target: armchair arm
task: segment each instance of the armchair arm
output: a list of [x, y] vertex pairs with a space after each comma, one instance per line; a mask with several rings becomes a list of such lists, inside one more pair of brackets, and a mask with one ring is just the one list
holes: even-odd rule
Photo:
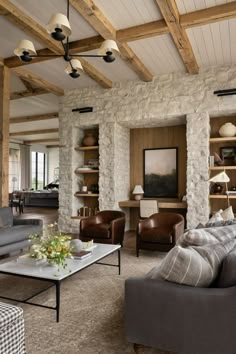
[[173, 243], [176, 243], [179, 238], [184, 234], [184, 220], [177, 223], [178, 224], [173, 225]]
[[96, 215], [95, 216], [91, 216], [80, 220], [80, 230], [84, 230], [87, 226], [93, 225], [98, 223], [98, 219]]
[[21, 219], [13, 218], [13, 225], [39, 225], [43, 226], [43, 220], [39, 219]]
[[147, 228], [151, 228], [153, 224], [153, 222], [151, 218], [149, 218], [139, 221], [138, 225], [137, 226], [137, 234], [140, 234], [143, 230]]
[[125, 217], [121, 217], [116, 219], [115, 219], [111, 221], [111, 233], [113, 241], [113, 243], [120, 243], [122, 244], [124, 238], [125, 222]]

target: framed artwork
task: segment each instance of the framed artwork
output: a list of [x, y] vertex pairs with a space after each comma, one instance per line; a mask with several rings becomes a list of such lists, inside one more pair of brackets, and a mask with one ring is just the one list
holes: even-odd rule
[[148, 149], [144, 149], [144, 197], [153, 197], [174, 198], [178, 197], [178, 150], [177, 146], [172, 148], [164, 148]]
[[230, 160], [228, 159], [233, 160], [234, 158], [235, 155], [236, 157], [236, 147], [221, 147], [220, 149], [220, 153], [223, 160]]

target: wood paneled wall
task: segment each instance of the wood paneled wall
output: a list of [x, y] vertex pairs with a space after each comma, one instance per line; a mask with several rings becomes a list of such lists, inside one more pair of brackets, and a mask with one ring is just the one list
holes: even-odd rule
[[131, 193], [129, 198], [133, 200], [132, 191], [136, 184], [139, 184], [143, 186], [143, 149], [150, 148], [159, 148], [178, 147], [178, 194], [180, 200], [186, 193], [186, 163], [187, 159], [186, 138], [186, 125], [179, 125], [175, 126], [152, 128], [131, 129], [130, 134], [130, 189]]

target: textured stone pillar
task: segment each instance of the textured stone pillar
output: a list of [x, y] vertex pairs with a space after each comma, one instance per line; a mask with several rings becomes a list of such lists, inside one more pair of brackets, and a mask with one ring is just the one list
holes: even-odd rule
[[209, 217], [209, 202], [208, 195], [209, 197], [208, 168], [209, 144], [209, 137], [210, 125], [208, 113], [195, 113], [187, 115], [187, 188], [187, 201], [188, 205], [187, 220], [187, 228], [195, 228], [200, 223], [206, 223]]
[[59, 153], [60, 179], [59, 200], [59, 228], [65, 232], [70, 232], [79, 233], [79, 220], [72, 220], [70, 216], [76, 216], [81, 202], [79, 199], [74, 196], [75, 192], [78, 191], [78, 180], [79, 176], [74, 173], [75, 169], [83, 164], [82, 154], [79, 154], [74, 148], [78, 145], [81, 140], [82, 132], [71, 119], [70, 115], [61, 113], [59, 121], [60, 137], [60, 141], [61, 145]]
[[129, 162], [130, 158], [129, 145], [129, 129], [116, 123], [103, 123], [99, 125], [99, 152], [100, 156], [99, 179], [99, 206], [100, 210], [111, 209], [118, 209], [118, 202], [128, 198], [129, 192]]

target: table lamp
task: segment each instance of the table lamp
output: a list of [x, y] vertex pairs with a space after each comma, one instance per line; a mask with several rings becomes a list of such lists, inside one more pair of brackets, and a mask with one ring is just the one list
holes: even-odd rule
[[134, 198], [135, 200], [139, 200], [142, 199], [144, 193], [143, 189], [141, 185], [135, 185], [135, 187], [132, 193], [133, 195], [134, 193]]
[[227, 200], [228, 207], [230, 206], [229, 199], [228, 190], [228, 186], [227, 184], [230, 180], [229, 176], [227, 175], [225, 171], [221, 172], [213, 177], [209, 179], [209, 182], [220, 183], [225, 183], [226, 188], [226, 192]]

